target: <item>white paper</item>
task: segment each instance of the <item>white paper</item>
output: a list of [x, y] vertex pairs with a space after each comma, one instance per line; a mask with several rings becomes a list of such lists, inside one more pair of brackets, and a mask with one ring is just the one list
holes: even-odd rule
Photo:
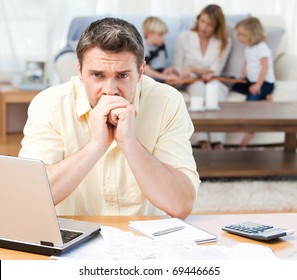
[[[218, 238], [216, 236], [181, 220], [176, 218], [170, 218], [168, 219], [147, 220], [143, 221], [131, 221], [128, 226], [132, 229], [149, 237], [155, 240], [192, 240], [198, 243], [202, 243], [214, 241]], [[158, 236], [154, 236], [153, 233], [180, 226], [185, 226], [182, 230], [175, 231], [170, 233]]]
[[270, 248], [256, 244], [244, 243], [240, 243], [230, 248], [229, 247], [213, 245], [203, 246], [199, 246], [192, 240], [153, 240], [147, 237], [141, 236], [136, 236], [130, 231], [123, 231], [112, 227], [102, 226], [102, 235], [94, 238], [69, 251], [58, 257], [50, 257], [54, 259], [67, 260], [134, 260], [158, 259], [167, 260], [270, 260], [277, 259]]

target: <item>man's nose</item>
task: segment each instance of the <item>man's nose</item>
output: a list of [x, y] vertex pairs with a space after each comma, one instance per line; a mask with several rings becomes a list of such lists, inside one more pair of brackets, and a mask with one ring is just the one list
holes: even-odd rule
[[110, 95], [119, 95], [116, 82], [114, 79], [111, 78], [106, 80], [103, 88], [103, 94]]

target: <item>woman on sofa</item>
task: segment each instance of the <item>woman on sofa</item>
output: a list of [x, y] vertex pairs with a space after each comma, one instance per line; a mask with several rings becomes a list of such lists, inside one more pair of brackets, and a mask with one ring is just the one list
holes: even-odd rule
[[[218, 93], [218, 99], [221, 101], [226, 100], [228, 92], [228, 88], [219, 81], [210, 81], [211, 77], [215, 75], [220, 75], [224, 67], [231, 49], [231, 41], [228, 36], [225, 18], [221, 8], [216, 5], [207, 5], [197, 17], [196, 23], [192, 29], [182, 32], [179, 36], [177, 42], [174, 65], [175, 69], [180, 73], [181, 78], [188, 78], [194, 75], [203, 77], [203, 81], [199, 81], [186, 86], [186, 91], [190, 96], [201, 96], [206, 100], [208, 94], [212, 95], [211, 89], [215, 83]], [[214, 149], [221, 150], [224, 148], [224, 133], [201, 133], [193, 135], [192, 142], [197, 140], [203, 150], [208, 150]]]

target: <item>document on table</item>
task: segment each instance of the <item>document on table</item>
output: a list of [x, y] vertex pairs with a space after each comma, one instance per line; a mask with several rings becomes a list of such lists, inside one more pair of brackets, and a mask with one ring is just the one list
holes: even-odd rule
[[52, 256], [51, 259], [69, 260], [146, 260], [151, 259], [174, 260], [268, 260], [277, 259], [270, 248], [261, 245], [245, 243], [239, 243], [230, 248], [223, 246], [212, 245], [206, 246], [197, 246], [193, 240], [154, 240], [144, 236], [135, 236], [131, 231], [127, 232], [114, 227], [102, 226], [100, 235], [71, 249], [60, 256]]
[[128, 227], [134, 230], [155, 240], [174, 240], [178, 239], [189, 240], [194, 240], [197, 244], [200, 243], [212, 242], [217, 240], [217, 236], [199, 228], [177, 218], [171, 218], [167, 219], [150, 220], [140, 221], [130, 221]]

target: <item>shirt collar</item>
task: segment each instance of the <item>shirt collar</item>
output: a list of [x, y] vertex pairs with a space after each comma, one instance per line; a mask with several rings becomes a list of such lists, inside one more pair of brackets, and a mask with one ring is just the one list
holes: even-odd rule
[[76, 92], [77, 90], [76, 107], [77, 113], [77, 117], [80, 118], [91, 110], [91, 106], [87, 97], [84, 85], [81, 81], [80, 84], [75, 87]]
[[134, 107], [135, 111], [135, 117], [137, 116], [139, 108], [140, 101], [141, 95], [142, 77], [141, 80], [137, 83], [136, 87], [135, 94], [133, 102]]

